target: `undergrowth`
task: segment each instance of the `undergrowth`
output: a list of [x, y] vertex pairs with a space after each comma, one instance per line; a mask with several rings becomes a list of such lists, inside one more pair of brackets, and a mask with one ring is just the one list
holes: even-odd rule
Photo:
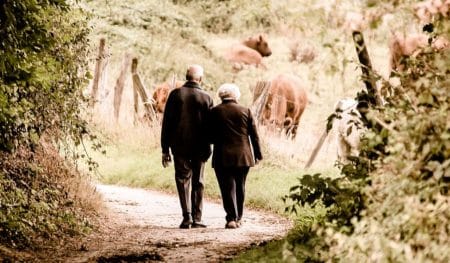
[[37, 247], [57, 241], [67, 236], [72, 236], [88, 232], [93, 228], [87, 215], [94, 215], [99, 203], [99, 196], [86, 180], [86, 178], [77, 173], [75, 168], [62, 158], [56, 150], [48, 147], [39, 147], [34, 153], [24, 148], [19, 149], [12, 154], [0, 153], [0, 162], [2, 166], [0, 173], [0, 243], [21, 249]]

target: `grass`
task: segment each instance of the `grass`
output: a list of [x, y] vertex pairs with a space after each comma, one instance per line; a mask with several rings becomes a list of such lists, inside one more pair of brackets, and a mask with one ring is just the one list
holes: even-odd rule
[[289, 244], [284, 240], [275, 240], [261, 246], [254, 247], [254, 248], [244, 252], [236, 258], [230, 262], [241, 263], [264, 262], [286, 262], [285, 258], [289, 255], [283, 255], [284, 247]]
[[[158, 144], [153, 139], [158, 136], [159, 126], [152, 129], [145, 127], [138, 127], [134, 129], [125, 129], [119, 130], [115, 126], [115, 132], [110, 132], [104, 142], [105, 155], [94, 151], [88, 153], [99, 165], [96, 179], [103, 183], [145, 188], [156, 189], [167, 192], [176, 193], [173, 164], [167, 168], [163, 168], [161, 164], [161, 151]], [[317, 167], [307, 171], [298, 167], [298, 158], [293, 158], [288, 155], [274, 154], [267, 153], [272, 149], [265, 146], [263, 152], [265, 159], [256, 166], [250, 169], [247, 181], [247, 190], [246, 205], [250, 207], [259, 208], [280, 213], [284, 212], [284, 204], [281, 197], [288, 193], [291, 186], [297, 182], [297, 178], [306, 173], [321, 173], [332, 176], [337, 175], [337, 169], [329, 166]], [[220, 193], [210, 159], [206, 164], [205, 175], [205, 194], [208, 199], [220, 200]], [[286, 145], [292, 143], [286, 139], [278, 138], [277, 142], [283, 141]]]

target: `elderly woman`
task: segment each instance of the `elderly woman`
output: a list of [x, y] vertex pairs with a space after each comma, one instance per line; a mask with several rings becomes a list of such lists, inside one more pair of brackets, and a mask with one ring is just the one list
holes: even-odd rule
[[211, 141], [214, 147], [213, 151], [212, 164], [217, 177], [221, 192], [223, 204], [226, 214], [226, 223], [225, 228], [235, 228], [240, 227], [243, 213], [245, 193], [245, 184], [247, 175], [250, 167], [254, 166], [262, 157], [256, 126], [250, 109], [242, 106], [236, 103], [240, 96], [239, 88], [233, 84], [223, 84], [218, 90], [218, 95], [223, 102], [216, 106], [211, 110], [210, 117], [210, 130]]

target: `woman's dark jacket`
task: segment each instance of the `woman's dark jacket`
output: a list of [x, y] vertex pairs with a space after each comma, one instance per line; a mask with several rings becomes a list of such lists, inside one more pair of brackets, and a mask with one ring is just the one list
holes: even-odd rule
[[212, 163], [213, 167], [250, 167], [255, 165], [255, 160], [262, 160], [262, 157], [257, 130], [251, 111], [247, 108], [240, 105], [234, 100], [226, 100], [214, 107], [211, 111], [209, 119], [209, 132], [210, 140], [214, 147], [213, 152]]

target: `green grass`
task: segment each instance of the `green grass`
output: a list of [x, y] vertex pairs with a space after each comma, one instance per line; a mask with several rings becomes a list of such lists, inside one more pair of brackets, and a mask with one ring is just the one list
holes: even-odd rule
[[253, 248], [242, 253], [236, 258], [230, 262], [241, 263], [266, 262], [271, 262], [275, 263], [280, 262], [286, 262], [285, 260], [289, 255], [287, 254], [283, 255], [285, 250], [284, 248], [289, 244], [284, 240], [277, 240], [266, 243], [268, 244], [262, 244], [258, 246], [253, 247]]
[[325, 216], [326, 211], [324, 207], [318, 206], [313, 209], [306, 206], [306, 207], [298, 209], [298, 214], [294, 219], [295, 224], [293, 228], [283, 239], [269, 241], [268, 243], [256, 244], [251, 248], [234, 257], [231, 262], [236, 263], [259, 262], [307, 262], [312, 256], [322, 253], [316, 247], [318, 239], [313, 230], [315, 224]]
[[[161, 164], [161, 149], [156, 145], [147, 142], [149, 141], [135, 136], [129, 136], [135, 139], [131, 141], [122, 139], [113, 143], [103, 144], [107, 154], [102, 154], [93, 151], [88, 153], [99, 164], [97, 179], [102, 183], [136, 187], [159, 190], [165, 192], [176, 193], [173, 163], [167, 168], [163, 168]], [[283, 213], [285, 205], [280, 198], [289, 192], [289, 188], [297, 182], [297, 178], [301, 176], [305, 173], [321, 173], [332, 176], [337, 175], [337, 170], [332, 167], [307, 171], [299, 168], [293, 163], [265, 153], [267, 158], [251, 169], [247, 178], [246, 191], [246, 206], [268, 210], [279, 213]], [[220, 200], [220, 193], [214, 171], [211, 166], [211, 159], [206, 163], [205, 174], [205, 197], [211, 199]], [[144, 140], [140, 143], [136, 142], [137, 139]], [[284, 167], [280, 167], [279, 163], [284, 163]]]

